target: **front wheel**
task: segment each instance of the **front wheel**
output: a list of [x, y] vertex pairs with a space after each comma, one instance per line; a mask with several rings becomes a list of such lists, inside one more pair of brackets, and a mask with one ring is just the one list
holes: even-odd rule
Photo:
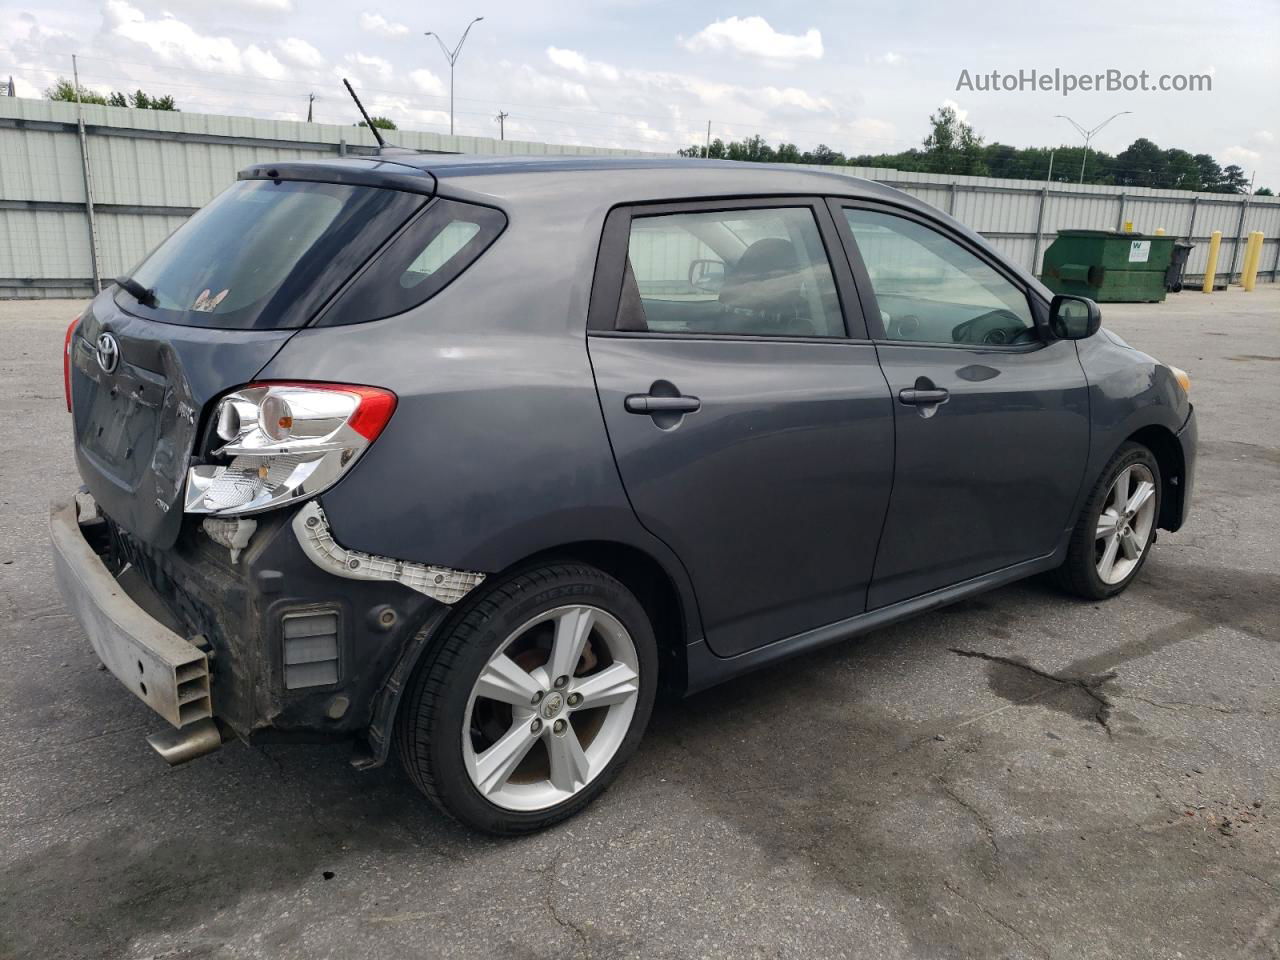
[[1071, 539], [1066, 559], [1058, 572], [1059, 583], [1068, 591], [1089, 599], [1101, 600], [1120, 593], [1131, 583], [1145, 562], [1155, 538], [1160, 501], [1160, 475], [1158, 463], [1149, 448], [1127, 441], [1117, 452], [1105, 469], [1082, 511]]
[[466, 825], [492, 833], [517, 834], [541, 829], [578, 812], [602, 792], [634, 751], [649, 719], [656, 689], [657, 653], [651, 626], [640, 603], [621, 583], [596, 568], [565, 562], [515, 574], [468, 602], [419, 667], [402, 703], [397, 740], [403, 765], [418, 787], [443, 810]]

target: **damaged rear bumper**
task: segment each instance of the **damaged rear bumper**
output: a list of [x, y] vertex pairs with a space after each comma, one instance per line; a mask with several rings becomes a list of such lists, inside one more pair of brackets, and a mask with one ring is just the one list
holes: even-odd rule
[[131, 691], [173, 726], [151, 743], [169, 762], [180, 762], [217, 747], [223, 734], [247, 741], [353, 741], [358, 766], [377, 766], [388, 756], [391, 726], [400, 694], [423, 648], [454, 602], [482, 580], [483, 575], [345, 551], [331, 536], [318, 503], [261, 517], [247, 542], [232, 550], [189, 518], [172, 548], [154, 549], [99, 513], [86, 493], [80, 501], [52, 506], [50, 533], [60, 589], [102, 662]]
[[207, 653], [172, 630], [146, 612], [112, 575], [82, 533], [77, 500], [52, 506], [49, 523], [56, 579], [66, 603], [81, 624], [101, 663], [131, 692], [175, 728], [158, 736], [152, 745], [172, 762], [182, 762], [217, 748], [222, 741], [213, 717]]

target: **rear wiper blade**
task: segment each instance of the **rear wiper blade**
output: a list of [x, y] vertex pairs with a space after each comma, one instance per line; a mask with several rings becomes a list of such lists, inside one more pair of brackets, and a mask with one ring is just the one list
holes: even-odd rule
[[155, 307], [157, 302], [154, 290], [146, 287], [131, 277], [123, 276], [116, 278], [114, 282], [134, 297], [140, 305], [150, 307]]

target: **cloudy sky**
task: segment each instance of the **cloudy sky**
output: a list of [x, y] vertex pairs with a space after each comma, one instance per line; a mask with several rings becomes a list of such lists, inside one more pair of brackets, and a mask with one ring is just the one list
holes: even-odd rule
[[[381, 0], [107, 0], [6, 0], [0, 8], [0, 78], [12, 73], [20, 96], [36, 96], [81, 55], [82, 81], [95, 88], [134, 88], [173, 95], [183, 109], [303, 120], [309, 91], [317, 93], [316, 120], [347, 123], [355, 118], [338, 79], [349, 76], [374, 110], [409, 128], [448, 131], [448, 68], [439, 48], [422, 32], [435, 29], [452, 44], [472, 17], [481, 15], [457, 64], [456, 117], [458, 133], [497, 135], [496, 112], [507, 111], [507, 137], [669, 151], [704, 139], [708, 120], [714, 136], [737, 138], [756, 133], [809, 148], [821, 142], [848, 153], [895, 151], [920, 143], [931, 111], [951, 101], [987, 140], [1027, 146], [1079, 142], [1060, 112], [1090, 128], [1115, 112], [1129, 109], [1096, 137], [1095, 146], [1114, 153], [1140, 135], [1257, 171], [1258, 184], [1280, 189], [1280, 117], [1274, 102], [1280, 83], [1280, 1], [1240, 0], [1212, 8], [1184, 0], [1081, 0], [1055, 5], [1003, 0], [846, 0], [840, 3], [643, 0], [573, 0], [552, 4], [500, 0], [412, 5]], [[1211, 75], [1212, 92], [1084, 92], [956, 90], [960, 75], [1056, 69], [1081, 75], [1108, 71]]]

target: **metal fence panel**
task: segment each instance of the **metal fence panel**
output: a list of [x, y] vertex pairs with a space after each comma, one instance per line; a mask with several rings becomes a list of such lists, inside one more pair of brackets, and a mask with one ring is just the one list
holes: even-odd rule
[[[130, 268], [189, 215], [232, 182], [238, 170], [255, 162], [330, 157], [346, 152], [368, 152], [376, 145], [368, 129], [327, 124], [83, 105], [88, 153], [93, 178], [100, 274], [106, 279]], [[1060, 230], [1074, 228], [1117, 230], [1128, 220], [1139, 233], [1162, 227], [1170, 236], [1189, 237], [1195, 245], [1186, 271], [1192, 279], [1204, 272], [1209, 233], [1222, 231], [1219, 277], [1242, 268], [1244, 240], [1252, 229], [1265, 234], [1259, 280], [1275, 281], [1280, 263], [1280, 199], [932, 174], [872, 168], [822, 166], [816, 169], [888, 183], [947, 213], [986, 236], [996, 249], [1037, 274], [1044, 252]], [[85, 211], [84, 177], [74, 104], [5, 97], [0, 106], [0, 296], [86, 296], [93, 268]], [[637, 155], [630, 151], [449, 135], [417, 131], [395, 131], [395, 143], [416, 150], [508, 155]]]

